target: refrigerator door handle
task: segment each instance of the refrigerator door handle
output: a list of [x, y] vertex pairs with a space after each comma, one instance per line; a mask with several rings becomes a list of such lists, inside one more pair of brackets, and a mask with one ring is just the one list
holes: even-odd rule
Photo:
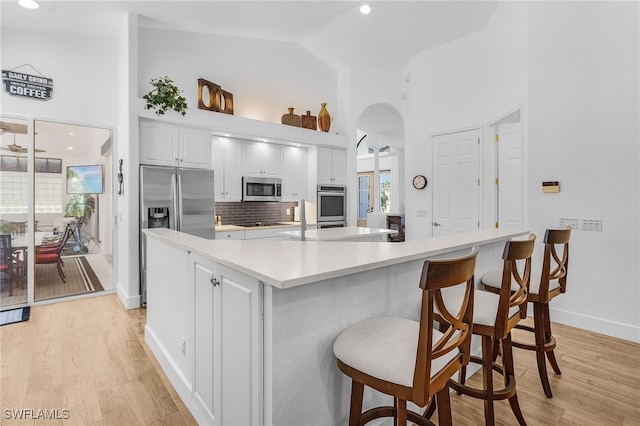
[[176, 230], [180, 230], [179, 226], [180, 224], [178, 217], [179, 217], [178, 202], [178, 193], [176, 179], [178, 175], [174, 174], [171, 181], [173, 198], [173, 209], [174, 213], [172, 223], [172, 229]]
[[176, 217], [177, 215], [177, 230], [182, 231], [182, 217], [183, 213], [182, 208], [182, 177], [179, 171], [177, 174], [177, 192], [176, 196], [177, 208], [178, 206]]

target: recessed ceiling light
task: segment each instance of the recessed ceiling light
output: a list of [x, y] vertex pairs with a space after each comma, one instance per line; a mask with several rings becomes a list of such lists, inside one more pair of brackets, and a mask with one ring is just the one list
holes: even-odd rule
[[40, 5], [37, 1], [33, 0], [19, 0], [18, 2], [20, 6], [24, 7], [22, 8], [32, 9], [36, 9], [40, 7]]
[[73, 146], [69, 146], [68, 149], [68, 150], [72, 150], [75, 148]]
[[361, 4], [360, 10], [361, 14], [367, 15], [368, 14], [371, 12], [371, 7], [367, 4], [363, 4], [362, 6]]
[[68, 136], [73, 136], [76, 134], [72, 132], [70, 132], [69, 131]]

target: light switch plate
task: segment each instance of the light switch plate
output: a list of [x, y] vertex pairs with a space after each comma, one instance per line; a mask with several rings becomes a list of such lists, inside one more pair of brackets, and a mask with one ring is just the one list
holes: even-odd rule
[[579, 228], [580, 230], [595, 231], [602, 231], [602, 219], [598, 218], [582, 218], [581, 220], [580, 218]]
[[577, 229], [578, 227], [578, 218], [568, 217], [561, 217], [559, 220], [559, 226], [561, 229], [565, 229], [569, 227], [572, 229]]

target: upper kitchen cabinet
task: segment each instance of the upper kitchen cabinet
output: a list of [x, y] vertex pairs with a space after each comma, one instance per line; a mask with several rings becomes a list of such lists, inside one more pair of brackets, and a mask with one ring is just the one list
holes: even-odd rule
[[318, 147], [317, 151], [318, 159], [318, 184], [346, 184], [346, 150]]
[[242, 166], [243, 175], [247, 176], [266, 177], [280, 177], [280, 145], [251, 141], [243, 141], [243, 149]]
[[238, 139], [214, 136], [212, 146], [212, 160], [214, 172], [215, 196], [215, 201], [236, 202], [242, 201], [242, 141]]
[[206, 130], [188, 128], [152, 120], [142, 119], [140, 123], [140, 164], [182, 167], [204, 169], [211, 169], [211, 132]]
[[282, 156], [282, 197], [283, 201], [297, 201], [307, 198], [308, 177], [307, 156], [307, 152], [306, 148], [291, 146], [281, 146]]

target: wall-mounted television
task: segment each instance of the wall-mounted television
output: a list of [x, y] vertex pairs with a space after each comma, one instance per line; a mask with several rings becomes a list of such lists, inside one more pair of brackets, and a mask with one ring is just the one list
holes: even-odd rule
[[74, 165], [72, 166], [67, 166], [66, 183], [66, 190], [67, 194], [103, 194], [103, 165]]

